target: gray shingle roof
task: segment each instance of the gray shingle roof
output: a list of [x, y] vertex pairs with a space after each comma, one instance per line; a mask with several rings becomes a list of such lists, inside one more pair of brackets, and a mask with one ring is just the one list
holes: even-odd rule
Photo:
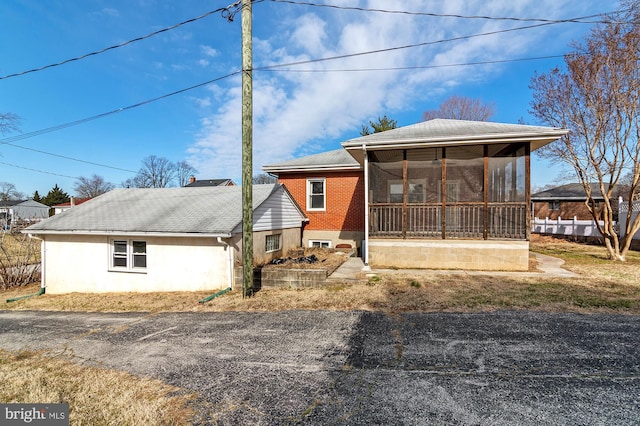
[[230, 179], [206, 179], [202, 180], [196, 180], [184, 186], [189, 187], [213, 186], [233, 185], [234, 184], [232, 180]]
[[[533, 201], [562, 200], [575, 201], [581, 201], [586, 200], [586, 193], [582, 184], [580, 183], [570, 183], [535, 193], [530, 196]], [[599, 185], [600, 184], [595, 183], [590, 184], [592, 195], [595, 200], [602, 200], [603, 198]]]
[[438, 146], [459, 143], [479, 143], [511, 141], [531, 141], [533, 150], [564, 135], [567, 131], [563, 129], [547, 127], [474, 121], [443, 119], [436, 119], [348, 140], [342, 144], [346, 149], [360, 148], [363, 144], [370, 148], [382, 148], [386, 146], [390, 146], [418, 144]]
[[[162, 234], [181, 234], [227, 236], [242, 220], [242, 191], [240, 186], [217, 186], [213, 187], [175, 188], [116, 189], [27, 228], [26, 233], [66, 233], [115, 234], [119, 233]], [[279, 185], [253, 185], [253, 204], [254, 210], [268, 198]]]
[[310, 155], [262, 167], [265, 172], [271, 173], [275, 173], [287, 171], [300, 171], [329, 170], [350, 170], [348, 169], [358, 170], [362, 167], [345, 149], [339, 149], [322, 153]]

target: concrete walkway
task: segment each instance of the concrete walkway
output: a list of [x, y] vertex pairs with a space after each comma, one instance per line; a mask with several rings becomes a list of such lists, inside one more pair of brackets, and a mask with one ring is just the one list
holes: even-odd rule
[[542, 272], [486, 271], [444, 270], [420, 269], [376, 269], [366, 270], [362, 259], [357, 257], [351, 257], [332, 274], [329, 276], [328, 280], [342, 281], [346, 280], [353, 281], [361, 281], [366, 280], [366, 274], [383, 274], [387, 275], [400, 274], [427, 275], [439, 274], [440, 275], [478, 275], [502, 277], [538, 277], [561, 278], [575, 278], [580, 276], [561, 267], [565, 262], [561, 259], [537, 253], [532, 253], [535, 257], [538, 263], [537, 267]]

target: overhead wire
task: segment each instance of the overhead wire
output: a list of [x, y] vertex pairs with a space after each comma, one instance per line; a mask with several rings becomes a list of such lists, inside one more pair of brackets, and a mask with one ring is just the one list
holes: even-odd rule
[[173, 96], [222, 80], [241, 73], [241, 71], [236, 71], [229, 74], [201, 83], [150, 99], [103, 113], [77, 120], [39, 130], [1, 139], [0, 140], [0, 144], [8, 144], [12, 142], [37, 136], [81, 124], [132, 109]]
[[26, 167], [0, 161], [0, 164], [12, 167], [26, 170], [40, 173], [52, 175], [57, 176], [74, 179], [78, 179], [78, 177], [61, 174], [57, 173], [40, 170]]
[[385, 53], [417, 47], [421, 47], [455, 41], [465, 40], [473, 38], [499, 34], [516, 31], [557, 24], [555, 23], [541, 23], [537, 24], [524, 26], [492, 31], [488, 32], [450, 38], [433, 41], [412, 44], [368, 51], [333, 56], [322, 58], [305, 60], [284, 64], [277, 64], [254, 68], [254, 70], [262, 70], [275, 68], [279, 68], [287, 66], [294, 66], [348, 58], [380, 53]]
[[3, 80], [28, 74], [63, 65], [97, 55], [129, 45], [155, 36], [182, 26], [205, 18], [213, 14], [221, 13], [222, 17], [228, 20], [233, 20], [233, 16], [235, 16], [235, 12], [231, 12], [230, 9], [238, 6], [239, 1], [231, 5], [207, 12], [196, 17], [186, 20], [174, 25], [155, 31], [143, 36], [137, 37], [115, 45], [64, 60], [59, 62], [46, 65], [16, 73], [0, 76], [0, 80]]
[[570, 54], [564, 54], [562, 55], [552, 55], [535, 57], [497, 60], [447, 64], [416, 66], [395, 67], [375, 68], [353, 68], [331, 69], [289, 69], [257, 68], [253, 68], [254, 71], [281, 72], [306, 73], [350, 72], [363, 72], [386, 71], [411, 70], [457, 67], [467, 66], [484, 65], [519, 62], [553, 59], [562, 58]]
[[579, 18], [563, 19], [553, 20], [555, 19], [535, 18], [505, 17], [501, 17], [482, 15], [441, 14], [428, 12], [416, 12], [400, 10], [396, 10], [339, 5], [327, 4], [289, 0], [268, 0], [275, 3], [285, 3], [295, 5], [301, 5], [334, 9], [384, 13], [391, 14], [398, 14], [418, 16], [425, 16], [443, 18], [476, 19], [486, 20], [507, 21], [533, 22], [554, 23], [583, 23], [587, 24], [600, 23], [616, 23], [616, 21], [605, 20], [593, 21], [584, 21], [588, 19], [610, 15], [611, 12], [596, 14]]

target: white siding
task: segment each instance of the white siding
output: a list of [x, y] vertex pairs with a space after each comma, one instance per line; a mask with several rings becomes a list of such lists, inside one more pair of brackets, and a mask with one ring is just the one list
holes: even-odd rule
[[[254, 232], [265, 231], [280, 229], [297, 228], [301, 227], [304, 217], [282, 185], [273, 193], [257, 208], [253, 211]], [[242, 226], [241, 224], [234, 229], [233, 233], [237, 233], [242, 231]]]
[[227, 252], [224, 245], [218, 244], [214, 238], [169, 238], [165, 237], [135, 238], [147, 242], [147, 267], [145, 273], [123, 272], [109, 271], [110, 257], [110, 238], [103, 236], [86, 236], [50, 235], [45, 237], [45, 255], [44, 268], [46, 292], [50, 294], [57, 294], [73, 292], [92, 293], [125, 292], [206, 291], [221, 289], [228, 286], [228, 273]]

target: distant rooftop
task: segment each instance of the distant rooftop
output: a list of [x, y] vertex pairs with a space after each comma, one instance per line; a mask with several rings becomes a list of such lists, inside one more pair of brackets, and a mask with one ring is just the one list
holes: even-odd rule
[[236, 184], [230, 179], [210, 179], [198, 180], [193, 176], [192, 176], [189, 183], [184, 187], [195, 187], [218, 186], [233, 186]]

